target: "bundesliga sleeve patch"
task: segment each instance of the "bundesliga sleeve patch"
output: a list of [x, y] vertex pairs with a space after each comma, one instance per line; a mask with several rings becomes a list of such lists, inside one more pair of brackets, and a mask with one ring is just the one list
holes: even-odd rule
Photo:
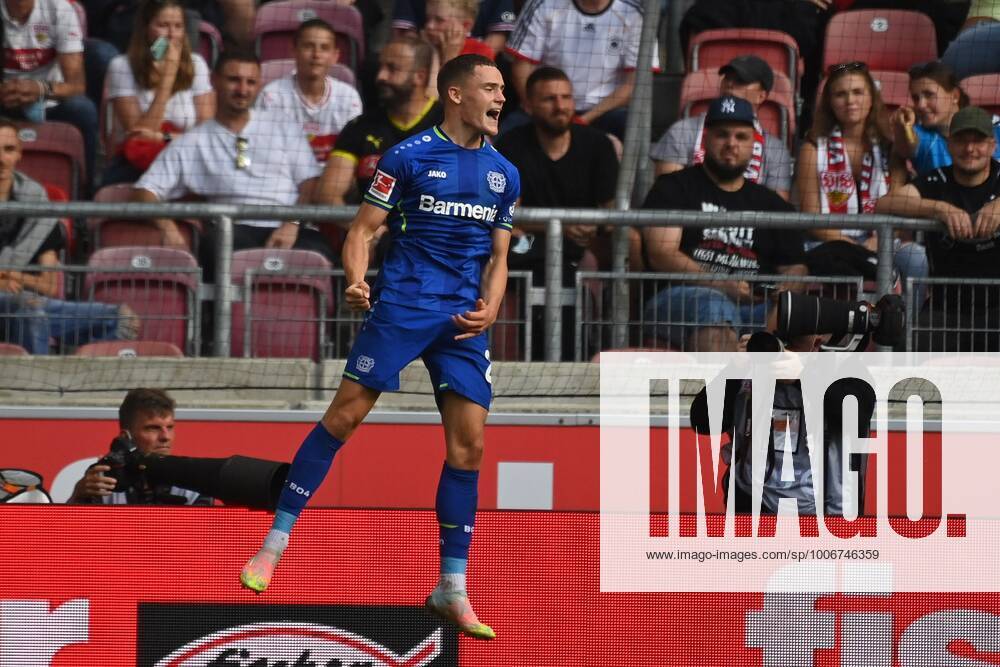
[[380, 170], [376, 170], [374, 178], [368, 192], [369, 195], [383, 202], [388, 202], [395, 186], [397, 179]]

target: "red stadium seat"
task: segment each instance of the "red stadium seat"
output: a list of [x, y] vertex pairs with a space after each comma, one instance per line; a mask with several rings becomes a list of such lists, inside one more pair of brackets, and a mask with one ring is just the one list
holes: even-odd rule
[[210, 69], [214, 66], [223, 47], [223, 39], [221, 34], [217, 28], [212, 24], [204, 20], [199, 23], [198, 31], [199, 35], [198, 53], [205, 61]]
[[17, 168], [38, 181], [53, 184], [69, 194], [72, 200], [80, 200], [82, 184], [86, 181], [83, 138], [78, 129], [70, 124], [52, 121], [48, 121], [41, 124], [17, 123], [23, 147], [23, 156]]
[[84, 299], [109, 303], [128, 303], [142, 319], [139, 339], [149, 341], [166, 341], [191, 353], [198, 338], [199, 312], [197, 297], [199, 279], [198, 266], [194, 257], [186, 251], [159, 247], [116, 247], [99, 249], [92, 254], [87, 266], [98, 271], [88, 273], [84, 281]]
[[489, 330], [489, 346], [492, 361], [524, 361], [521, 332], [524, 328], [524, 324], [518, 324], [529, 320], [531, 315], [525, 313], [520, 294], [514, 285], [508, 284], [496, 322]]
[[234, 252], [232, 260], [232, 284], [240, 289], [241, 300], [232, 304], [232, 356], [280, 357], [320, 359], [325, 339], [325, 319], [333, 310], [334, 301], [330, 273], [332, 266], [321, 254], [307, 250], [250, 249]]
[[0, 342], [0, 356], [26, 356], [29, 354], [26, 349], [19, 345]]
[[798, 82], [803, 66], [797, 43], [791, 36], [784, 32], [769, 30], [735, 28], [707, 30], [699, 33], [691, 38], [688, 50], [688, 72], [710, 70], [716, 71], [734, 58], [743, 55], [755, 55], [767, 62], [776, 73], [783, 73], [793, 85], [793, 95], [797, 90]]
[[[133, 219], [89, 218], [87, 224], [94, 249], [125, 246], [159, 246], [162, 242], [162, 235], [149, 220]], [[94, 196], [94, 202], [112, 203], [129, 201], [134, 184], [120, 183], [102, 187]], [[197, 241], [202, 227], [199, 220], [178, 220], [178, 228], [187, 243], [188, 250], [197, 250]]]
[[293, 57], [292, 39], [294, 32], [302, 22], [314, 18], [320, 18], [328, 22], [336, 32], [336, 41], [339, 52], [339, 62], [347, 64], [356, 73], [363, 57], [365, 40], [360, 12], [353, 5], [343, 5], [331, 0], [278, 0], [260, 5], [257, 9], [253, 35], [259, 57], [263, 61]]
[[933, 22], [927, 15], [916, 11], [879, 9], [840, 12], [834, 15], [828, 23], [826, 31], [823, 64], [824, 73], [833, 65], [855, 61], [865, 62], [871, 70], [885, 70], [905, 72], [915, 64], [937, 59], [936, 32]]
[[86, 344], [78, 348], [75, 352], [76, 356], [93, 357], [116, 357], [123, 358], [146, 357], [184, 357], [183, 352], [177, 346], [168, 342], [158, 341], [138, 340], [136, 341], [106, 341]]
[[[261, 71], [262, 86], [267, 84], [292, 72], [295, 68], [295, 59], [287, 58], [282, 59], [263, 61]], [[356, 78], [354, 72], [348, 67], [341, 63], [336, 63], [329, 69], [329, 74], [336, 79], [344, 82], [356, 88]]]
[[[776, 71], [774, 85], [767, 99], [758, 110], [758, 117], [761, 124], [767, 132], [790, 145], [795, 135], [795, 107], [791, 83], [785, 75]], [[706, 112], [711, 100], [718, 97], [721, 78], [717, 71], [710, 70], [687, 73], [682, 83], [680, 99], [680, 115], [686, 117]]]
[[961, 82], [962, 89], [968, 94], [971, 104], [985, 109], [996, 115], [1000, 115], [1000, 74], [994, 73], [968, 77]]

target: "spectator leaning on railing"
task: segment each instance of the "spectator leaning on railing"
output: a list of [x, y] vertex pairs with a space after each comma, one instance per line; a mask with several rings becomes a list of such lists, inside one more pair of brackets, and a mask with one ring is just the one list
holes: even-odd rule
[[[912, 183], [895, 190], [878, 202], [876, 212], [936, 219], [946, 225], [947, 233], [928, 232], [926, 236], [931, 278], [1000, 279], [1000, 241], [997, 234], [1000, 224], [1000, 163], [991, 158], [996, 148], [991, 116], [984, 109], [969, 106], [952, 116], [948, 142], [952, 164], [925, 174]], [[929, 300], [920, 313], [919, 328], [931, 327], [934, 331], [921, 331], [916, 340], [918, 349], [938, 351], [1000, 351], [1000, 308], [997, 304], [1000, 285], [981, 286], [953, 285], [932, 287]], [[957, 333], [972, 328], [979, 329], [980, 333]]]
[[[873, 212], [877, 201], [888, 193], [893, 182], [900, 183], [905, 180], [905, 171], [900, 168], [890, 174], [890, 143], [887, 136], [884, 109], [878, 89], [866, 65], [860, 62], [837, 64], [831, 68], [817, 108], [812, 126], [801, 148], [796, 168], [796, 192], [801, 211], [809, 213], [860, 214]], [[877, 236], [871, 229], [811, 228], [807, 264], [812, 275], [859, 275], [869, 280], [876, 280]], [[896, 253], [896, 266], [905, 277], [923, 278], [927, 273], [924, 249], [914, 244], [907, 244]]]
[[[65, 245], [61, 223], [56, 218], [20, 218], [0, 217], [0, 340], [20, 345], [33, 354], [47, 354], [50, 349], [50, 339], [55, 339], [62, 345], [79, 345], [94, 341], [113, 339], [133, 339], [137, 337], [140, 323], [138, 317], [129, 307], [95, 302], [75, 302], [58, 299], [60, 274], [54, 271], [32, 271], [36, 267], [55, 267], [59, 265], [58, 253]], [[0, 201], [41, 202], [47, 201], [44, 187], [15, 169], [23, 153], [17, 129], [10, 121], [0, 119]]]
[[[763, 291], [755, 290], [747, 279], [759, 273], [805, 275], [802, 233], [791, 229], [756, 229], [752, 227], [663, 227], [644, 228], [643, 251], [653, 272], [732, 275], [732, 280], [698, 282], [667, 287], [654, 296], [645, 306], [644, 320], [652, 325], [649, 332], [662, 342], [691, 351], [736, 351], [738, 331], [764, 327], [773, 312]], [[739, 211], [791, 212], [793, 208], [773, 191], [747, 180], [744, 175], [752, 154], [754, 138], [754, 115], [752, 106], [745, 99], [729, 96], [713, 99], [705, 119], [705, 162], [657, 178], [642, 208], [712, 212]]]

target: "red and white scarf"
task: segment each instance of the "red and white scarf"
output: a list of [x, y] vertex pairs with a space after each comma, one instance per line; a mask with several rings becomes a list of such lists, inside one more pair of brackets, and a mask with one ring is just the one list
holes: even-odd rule
[[[754, 125], [754, 141], [751, 159], [744, 174], [744, 178], [754, 183], [759, 183], [763, 180], [764, 162], [764, 145], [765, 139], [759, 122], [755, 118]], [[691, 165], [697, 165], [704, 163], [705, 153], [704, 138], [705, 114], [701, 114]]]
[[829, 137], [820, 137], [817, 142], [817, 169], [819, 176], [821, 211], [825, 213], [843, 214], [872, 213], [878, 199], [887, 194], [890, 185], [887, 159], [878, 144], [874, 144], [871, 150], [865, 153], [862, 162], [860, 180], [856, 183], [846, 151], [840, 127], [834, 127]]

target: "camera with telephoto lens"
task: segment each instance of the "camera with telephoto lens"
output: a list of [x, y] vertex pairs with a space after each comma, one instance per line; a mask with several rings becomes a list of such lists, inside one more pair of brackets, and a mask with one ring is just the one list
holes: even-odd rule
[[184, 504], [184, 497], [170, 494], [170, 487], [192, 490], [202, 495], [216, 499], [226, 504], [271, 510], [275, 509], [290, 466], [286, 463], [236, 455], [224, 458], [189, 457], [142, 453], [125, 432], [111, 441], [109, 452], [96, 463], [110, 467], [105, 475], [116, 479], [115, 492], [134, 492], [141, 502], [154, 502], [160, 504]]
[[778, 294], [777, 336], [786, 341], [797, 336], [831, 334], [830, 344], [823, 349], [834, 350], [859, 349], [861, 341], [867, 341], [868, 335], [879, 345], [894, 347], [902, 341], [905, 331], [905, 305], [900, 295], [885, 295], [873, 304], [867, 301], [844, 301], [783, 291]]

